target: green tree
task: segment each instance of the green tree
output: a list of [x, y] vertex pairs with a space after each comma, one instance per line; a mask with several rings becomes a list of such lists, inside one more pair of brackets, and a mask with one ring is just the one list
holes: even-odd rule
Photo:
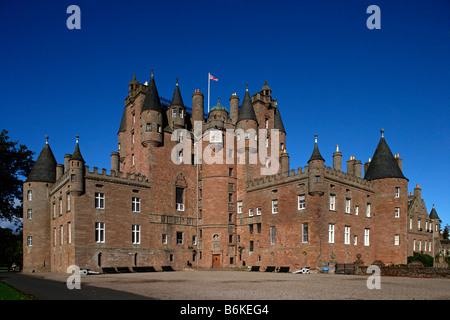
[[34, 164], [33, 156], [34, 152], [30, 150], [24, 145], [18, 145], [18, 141], [10, 141], [6, 130], [2, 130], [0, 134], [0, 220], [5, 220], [18, 225], [22, 216], [22, 186], [23, 182], [22, 178], [28, 176]]
[[449, 239], [449, 230], [450, 226], [448, 224], [444, 227], [443, 234], [443, 238], [445, 239]]

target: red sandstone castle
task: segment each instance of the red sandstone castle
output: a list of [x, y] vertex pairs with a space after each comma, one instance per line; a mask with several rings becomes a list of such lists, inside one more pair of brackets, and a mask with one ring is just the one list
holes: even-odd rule
[[[159, 98], [153, 72], [149, 84], [140, 84], [135, 78], [130, 82], [118, 134], [118, 151], [111, 153], [111, 170], [87, 167], [81, 153], [78, 138], [73, 153], [64, 155], [64, 164], [58, 164], [47, 141], [23, 187], [24, 195], [23, 237], [24, 271], [48, 271], [64, 273], [70, 265], [101, 271], [102, 267], [169, 266], [178, 269], [188, 266], [210, 268], [242, 266], [280, 266], [321, 268], [331, 263], [353, 263], [358, 255], [367, 265], [379, 259], [386, 264], [403, 264], [414, 251], [422, 251], [434, 256], [439, 245], [439, 218], [434, 208], [428, 215], [418, 187], [408, 196], [408, 180], [402, 172], [402, 161], [398, 155], [393, 155], [382, 133], [371, 161], [363, 164], [352, 156], [347, 163], [347, 173], [342, 169], [342, 154], [337, 147], [333, 155], [333, 167], [326, 166], [315, 139], [310, 159], [304, 168], [290, 170], [286, 134], [278, 105], [267, 82], [260, 91], [251, 96], [247, 88], [241, 106], [239, 97], [234, 93], [229, 100], [229, 111], [219, 103], [204, 115], [204, 95], [197, 90], [193, 93], [191, 110], [184, 105], [177, 81], [172, 101]], [[200, 152], [221, 156], [223, 163], [197, 163], [198, 151], [187, 155], [175, 149], [180, 140], [177, 129], [186, 129], [194, 146], [202, 142]], [[276, 174], [262, 175], [260, 169], [268, 165], [267, 161], [248, 161], [264, 144], [270, 154], [275, 133], [278, 139], [279, 165]], [[231, 143], [224, 143], [226, 129], [240, 130]], [[179, 164], [171, 160], [175, 151], [177, 157], [187, 157], [193, 160]], [[195, 122], [200, 123], [200, 136], [194, 132]], [[268, 129], [261, 137], [259, 129]]]

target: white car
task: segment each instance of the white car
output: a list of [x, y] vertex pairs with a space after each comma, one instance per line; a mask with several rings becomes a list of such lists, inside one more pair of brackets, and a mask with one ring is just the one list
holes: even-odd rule
[[296, 274], [300, 274], [298, 273], [305, 274], [309, 274], [310, 272], [310, 268], [308, 267], [304, 267], [300, 269], [293, 272], [291, 273]]

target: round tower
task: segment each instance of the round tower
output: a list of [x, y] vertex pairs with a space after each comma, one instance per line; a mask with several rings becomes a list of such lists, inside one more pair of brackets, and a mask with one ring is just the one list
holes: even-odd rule
[[231, 123], [235, 125], [236, 125], [238, 119], [239, 113], [239, 98], [236, 93], [233, 93], [229, 99], [230, 107], [230, 115]]
[[191, 120], [192, 122], [192, 126], [194, 126], [194, 122], [197, 121], [201, 121], [203, 124], [204, 104], [204, 97], [202, 93], [197, 89], [196, 89], [192, 96], [192, 116]]
[[308, 162], [308, 193], [313, 196], [318, 195], [320, 196], [324, 194], [324, 174], [325, 168], [324, 163], [325, 161], [321, 155], [318, 146], [317, 139], [317, 135], [315, 135], [315, 142], [313, 152]]
[[147, 147], [148, 145], [159, 146], [163, 145], [163, 122], [162, 109], [152, 69], [151, 72], [151, 77], [141, 111], [141, 142], [144, 147]]
[[217, 105], [210, 109], [210, 111], [208, 115], [207, 124], [207, 129], [219, 129], [223, 130], [224, 128], [224, 124], [228, 118], [228, 112], [226, 108], [224, 106], [220, 105], [220, 98], [218, 98], [218, 102]]

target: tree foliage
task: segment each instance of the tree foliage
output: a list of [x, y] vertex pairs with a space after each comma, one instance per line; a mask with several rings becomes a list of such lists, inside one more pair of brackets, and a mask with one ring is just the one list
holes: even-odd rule
[[22, 190], [23, 178], [29, 175], [34, 163], [33, 156], [34, 152], [30, 150], [24, 145], [19, 145], [17, 141], [10, 141], [6, 130], [2, 130], [0, 134], [0, 219], [9, 221], [14, 223], [17, 225], [22, 214]]

